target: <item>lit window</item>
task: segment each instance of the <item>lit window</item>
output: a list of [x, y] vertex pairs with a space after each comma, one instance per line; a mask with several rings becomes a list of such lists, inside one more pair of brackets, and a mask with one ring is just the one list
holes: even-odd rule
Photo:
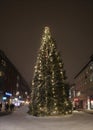
[[80, 96], [81, 94], [81, 92], [79, 90], [77, 93], [77, 96]]
[[90, 70], [93, 70], [93, 66], [90, 66]]
[[1, 63], [3, 66], [6, 66], [6, 63], [2, 58]]
[[2, 77], [2, 71], [0, 71], [0, 77]]
[[93, 72], [90, 76], [90, 82], [92, 82], [93, 80]]
[[90, 82], [92, 82], [93, 80], [92, 78], [90, 78]]
[[2, 71], [0, 71], [0, 77], [4, 76], [4, 72]]

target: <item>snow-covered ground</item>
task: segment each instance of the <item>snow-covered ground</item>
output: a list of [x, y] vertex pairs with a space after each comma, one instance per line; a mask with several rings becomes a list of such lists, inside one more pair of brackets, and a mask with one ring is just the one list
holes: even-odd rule
[[93, 116], [92, 114], [88, 114], [83, 112], [74, 112], [72, 115], [56, 117], [34, 117], [27, 114], [28, 108], [27, 106], [24, 106], [18, 109], [15, 110], [13, 114], [1, 117], [0, 118], [0, 130], [93, 130]]

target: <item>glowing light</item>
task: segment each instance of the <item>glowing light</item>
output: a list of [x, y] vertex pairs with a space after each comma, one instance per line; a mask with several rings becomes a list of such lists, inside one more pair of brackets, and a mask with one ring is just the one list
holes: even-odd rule
[[57, 106], [55, 109], [56, 110], [58, 110]]
[[54, 90], [54, 88], [51, 89]]
[[4, 94], [7, 96], [12, 96], [12, 94], [7, 92]]
[[4, 100], [5, 100], [8, 98], [6, 97], [1, 98]]
[[54, 82], [52, 78], [51, 82]]
[[0, 77], [4, 76], [4, 72], [2, 71], [0, 71]]
[[63, 64], [59, 63], [59, 66], [62, 67], [62, 65]]
[[67, 110], [66, 113], [67, 114], [68, 114]]
[[34, 85], [34, 82], [32, 82], [32, 85]]
[[60, 73], [63, 74], [62, 70]]

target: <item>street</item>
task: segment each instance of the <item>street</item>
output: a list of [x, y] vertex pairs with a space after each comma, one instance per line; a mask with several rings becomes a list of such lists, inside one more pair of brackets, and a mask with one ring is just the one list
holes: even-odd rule
[[90, 114], [82, 112], [75, 112], [71, 115], [56, 117], [34, 117], [27, 114], [28, 108], [27, 106], [22, 106], [22, 107], [18, 109], [18, 107], [12, 114], [0, 117], [0, 130], [93, 130], [93, 114]]

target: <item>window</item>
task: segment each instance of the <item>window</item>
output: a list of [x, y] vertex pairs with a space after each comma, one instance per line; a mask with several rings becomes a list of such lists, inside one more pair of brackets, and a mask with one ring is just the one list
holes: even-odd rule
[[91, 63], [90, 66], [90, 70], [93, 70], [93, 63]]
[[4, 76], [4, 72], [2, 71], [0, 71], [0, 77], [3, 77]]
[[80, 96], [81, 94], [81, 92], [79, 90], [77, 93], [77, 96]]
[[92, 70], [93, 68], [93, 66], [90, 66], [90, 70]]
[[1, 63], [3, 66], [6, 66], [6, 63], [2, 58]]
[[90, 82], [92, 82], [93, 80], [93, 72], [90, 76]]

